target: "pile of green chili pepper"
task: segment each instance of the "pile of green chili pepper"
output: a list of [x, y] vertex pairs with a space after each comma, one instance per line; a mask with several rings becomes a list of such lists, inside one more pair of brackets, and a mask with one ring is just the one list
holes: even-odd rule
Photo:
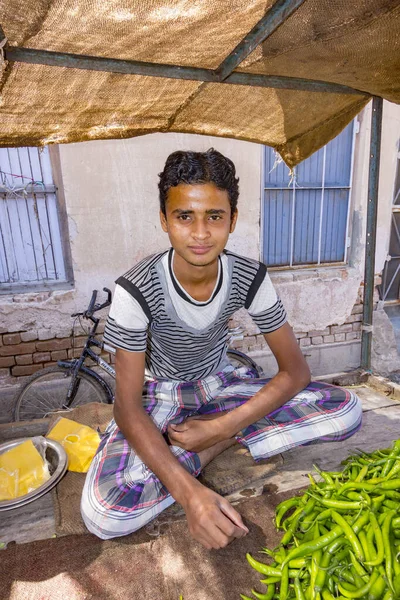
[[[257, 560], [247, 553], [247, 560], [254, 569], [263, 575], [261, 582], [268, 589], [261, 593], [252, 589], [252, 596], [258, 600], [266, 600], [295, 598], [299, 600], [331, 600], [338, 599], [393, 600], [400, 599], [400, 564], [398, 560], [400, 549], [400, 440], [396, 440], [391, 448], [368, 453], [360, 451], [343, 462], [344, 467], [341, 472], [325, 472], [314, 466], [319, 478], [309, 475], [311, 484], [303, 494], [281, 502], [276, 509], [276, 527], [285, 531], [279, 545], [275, 550], [265, 548], [261, 551], [269, 557], [268, 564]], [[246, 595], [241, 594], [242, 600], [254, 600]]]

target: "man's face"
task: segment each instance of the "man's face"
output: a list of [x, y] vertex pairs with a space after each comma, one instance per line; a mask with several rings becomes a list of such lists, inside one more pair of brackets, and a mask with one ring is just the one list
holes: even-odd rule
[[218, 256], [224, 249], [230, 233], [234, 231], [237, 217], [237, 211], [231, 218], [231, 209], [227, 191], [218, 189], [212, 182], [203, 184], [183, 184], [170, 188], [166, 204], [166, 215], [160, 212], [161, 226], [168, 235], [172, 246], [177, 254], [188, 263], [193, 266], [206, 266], [215, 262]]

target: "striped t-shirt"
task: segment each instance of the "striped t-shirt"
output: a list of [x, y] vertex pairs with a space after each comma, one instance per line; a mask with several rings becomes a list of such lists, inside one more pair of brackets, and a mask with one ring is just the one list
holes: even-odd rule
[[201, 379], [222, 369], [227, 363], [226, 355], [228, 335], [228, 321], [238, 309], [245, 307], [263, 334], [280, 328], [286, 321], [285, 311], [274, 289], [264, 264], [225, 250], [220, 256], [216, 285], [209, 299], [204, 302], [197, 301], [188, 295], [175, 276], [173, 269], [173, 248], [165, 252], [145, 258], [123, 276], [118, 279], [104, 334], [104, 341], [115, 347], [134, 352], [146, 352], [146, 375], [161, 378], [190, 381]]

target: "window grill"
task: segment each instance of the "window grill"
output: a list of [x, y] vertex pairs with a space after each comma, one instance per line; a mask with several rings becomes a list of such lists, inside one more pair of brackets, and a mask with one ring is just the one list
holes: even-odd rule
[[379, 288], [380, 294], [380, 299], [386, 301], [398, 301], [400, 294], [400, 142], [397, 157], [397, 166], [392, 207], [391, 230], [389, 248], [389, 253], [384, 266], [382, 277], [382, 283]]
[[0, 148], [0, 283], [8, 286], [47, 283], [65, 282], [67, 278], [63, 252], [57, 196], [57, 191], [53, 178], [49, 149], [30, 148]]
[[266, 264], [273, 267], [293, 267], [303, 265], [317, 265], [335, 263], [346, 263], [347, 257], [349, 217], [355, 126], [353, 122], [333, 140], [310, 157], [298, 165], [291, 174], [284, 163], [278, 162], [272, 148], [264, 147], [264, 175], [263, 226], [263, 259]]

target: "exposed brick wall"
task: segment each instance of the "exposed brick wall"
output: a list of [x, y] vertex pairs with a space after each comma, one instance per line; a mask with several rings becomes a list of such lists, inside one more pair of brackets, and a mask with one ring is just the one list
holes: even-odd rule
[[[317, 346], [361, 340], [361, 331], [363, 307], [363, 286], [361, 286], [358, 295], [356, 303], [353, 308], [351, 314], [343, 325], [333, 324], [322, 330], [311, 330], [306, 332], [298, 331], [294, 331], [296, 337], [301, 348], [307, 349], [311, 346]], [[244, 352], [249, 352], [266, 350], [268, 346], [263, 336], [251, 322], [246, 328], [243, 340], [233, 340], [232, 346]], [[375, 290], [374, 297], [374, 310], [376, 310], [377, 304], [379, 297], [377, 290]], [[243, 324], [233, 318], [232, 327], [243, 326]], [[380, 283], [380, 279], [376, 278], [376, 284]]]
[[[87, 337], [81, 330], [76, 330], [72, 337], [72, 329], [68, 337], [60, 338], [59, 335], [49, 330], [23, 331], [11, 334], [7, 333], [0, 334], [0, 378], [10, 379], [30, 375], [43, 368], [57, 364], [57, 361], [80, 356]], [[100, 355], [109, 362], [114, 362], [114, 355], [104, 352]], [[104, 323], [100, 323], [97, 331], [101, 334], [104, 329]], [[92, 348], [97, 354], [98, 348]]]
[[[11, 379], [23, 376], [27, 376], [47, 366], [56, 365], [58, 360], [69, 359], [80, 355], [87, 338], [80, 328], [76, 330], [72, 339], [72, 330], [64, 330], [56, 332], [45, 329], [37, 331], [25, 331], [9, 333], [3, 330], [0, 334], [0, 379]], [[361, 329], [363, 306], [362, 302], [363, 286], [361, 286], [358, 295], [357, 301], [352, 310], [351, 314], [344, 324], [333, 324], [322, 330], [311, 330], [307, 332], [295, 331], [295, 335], [301, 348], [305, 349], [314, 346], [355, 341], [361, 339]], [[245, 329], [243, 340], [233, 340], [232, 346], [244, 352], [262, 351], [267, 349], [267, 345], [263, 336], [249, 316], [245, 323], [234, 318], [231, 322], [232, 327], [239, 326]], [[101, 353], [104, 359], [113, 363], [115, 356], [107, 353]], [[376, 308], [379, 294], [375, 290], [374, 301], [374, 311]], [[104, 329], [104, 320], [99, 325], [97, 332], [101, 334]]]

